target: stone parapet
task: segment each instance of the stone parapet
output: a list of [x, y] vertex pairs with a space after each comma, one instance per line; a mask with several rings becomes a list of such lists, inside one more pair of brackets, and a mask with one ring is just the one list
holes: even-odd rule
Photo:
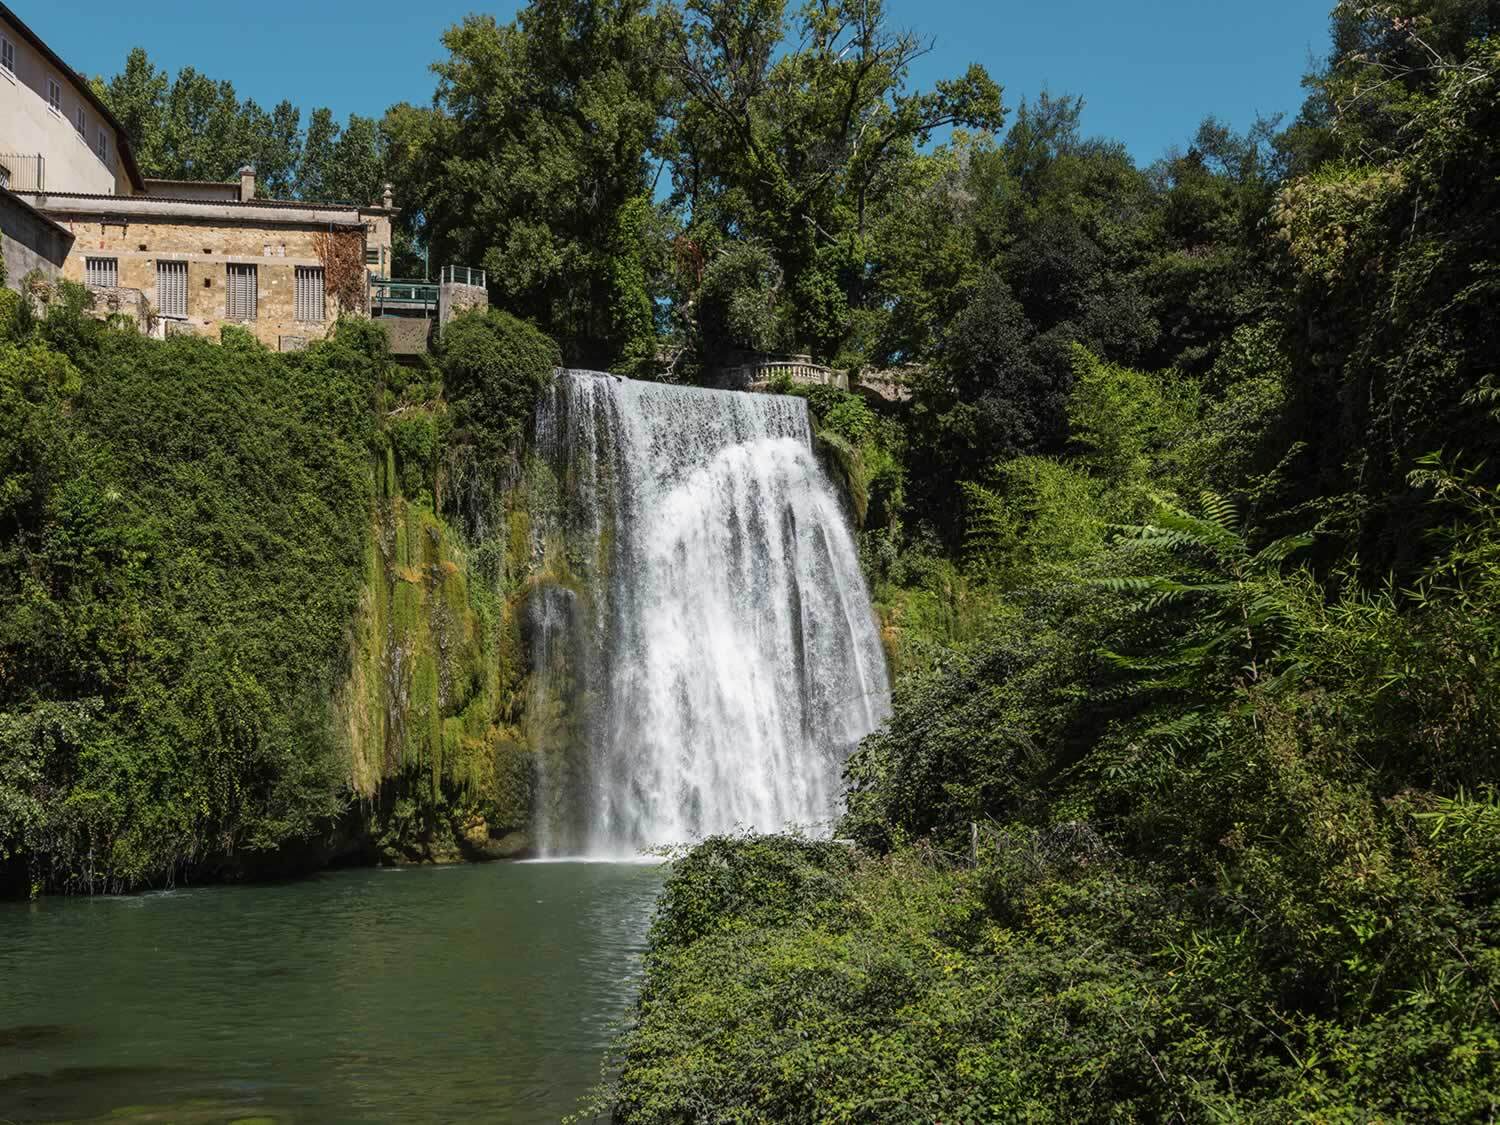
[[889, 402], [908, 402], [912, 395], [911, 386], [926, 370], [919, 365], [908, 364], [891, 368], [865, 368], [858, 373], [855, 382], [858, 389]]
[[466, 284], [444, 280], [439, 284], [439, 327], [444, 327], [456, 316], [461, 313], [478, 309], [483, 310], [489, 307], [487, 289], [481, 285]]
[[766, 391], [777, 382], [786, 379], [801, 385], [828, 385], [847, 391], [850, 387], [847, 373], [815, 362], [807, 355], [760, 356], [739, 364], [724, 367], [718, 370], [712, 380], [713, 385], [721, 389], [753, 391]]
[[88, 312], [96, 319], [105, 320], [117, 315], [127, 317], [141, 334], [161, 336], [160, 327], [149, 300], [144, 292], [138, 288], [122, 286], [87, 286], [92, 299], [92, 305]]

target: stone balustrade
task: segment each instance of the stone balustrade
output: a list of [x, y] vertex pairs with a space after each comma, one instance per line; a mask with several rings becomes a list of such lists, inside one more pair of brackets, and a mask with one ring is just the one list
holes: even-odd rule
[[778, 381], [789, 378], [792, 383], [807, 385], [830, 385], [846, 391], [850, 388], [848, 374], [816, 362], [808, 355], [768, 356], [756, 357], [745, 362], [720, 369], [713, 383], [722, 389], [765, 391]]

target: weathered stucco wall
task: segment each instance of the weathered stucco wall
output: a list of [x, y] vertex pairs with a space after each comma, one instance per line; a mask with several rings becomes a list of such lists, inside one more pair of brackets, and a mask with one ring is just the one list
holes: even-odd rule
[[61, 274], [71, 241], [68, 235], [7, 192], [0, 190], [0, 240], [3, 244], [3, 257], [8, 287], [18, 290], [24, 276], [35, 270], [50, 280], [56, 280]]
[[[43, 57], [12, 23], [0, 16], [0, 33], [14, 45], [16, 60], [15, 73], [0, 68], [0, 152], [44, 156], [47, 189], [126, 195], [132, 190], [121, 165], [117, 135], [81, 90], [75, 77]], [[49, 103], [48, 79], [61, 85], [60, 106], [55, 111]], [[101, 129], [105, 135], [105, 151], [102, 158], [97, 150]], [[78, 133], [78, 111], [83, 110], [83, 134]]]

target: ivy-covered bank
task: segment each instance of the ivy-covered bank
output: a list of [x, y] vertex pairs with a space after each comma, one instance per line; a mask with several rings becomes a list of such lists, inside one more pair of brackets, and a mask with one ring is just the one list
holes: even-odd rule
[[521, 423], [558, 357], [550, 340], [499, 313], [472, 316], [452, 325], [440, 368], [406, 369], [391, 363], [378, 327], [354, 320], [303, 353], [275, 355], [233, 330], [218, 344], [184, 337], [157, 342], [88, 315], [86, 292], [65, 283], [41, 305], [0, 290], [0, 890], [9, 895], [105, 891], [293, 871], [332, 862], [383, 862], [511, 855], [528, 847], [532, 764], [523, 730], [526, 680], [518, 622], [539, 548], [530, 533], [529, 498], [547, 493], [520, 451]]

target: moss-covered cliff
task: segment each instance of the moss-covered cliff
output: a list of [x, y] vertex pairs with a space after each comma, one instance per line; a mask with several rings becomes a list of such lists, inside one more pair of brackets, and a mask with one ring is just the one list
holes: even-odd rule
[[384, 861], [490, 858], [519, 855], [534, 846], [533, 811], [548, 726], [564, 709], [562, 701], [543, 698], [531, 680], [526, 624], [533, 597], [551, 581], [542, 524], [558, 492], [547, 471], [527, 450], [534, 399], [557, 362], [556, 350], [536, 331], [499, 314], [464, 316], [448, 331], [441, 354], [441, 382], [424, 382], [424, 372], [386, 388], [379, 454], [375, 462], [376, 496], [365, 541], [363, 581], [351, 627], [346, 675], [333, 695], [333, 720], [357, 811], [353, 819], [364, 855]]
[[560, 710], [539, 699], [542, 727], [528, 727], [527, 611], [550, 571], [534, 511], [555, 502], [556, 489], [523, 450], [535, 399], [557, 359], [549, 340], [498, 314], [463, 318], [438, 368], [411, 370], [392, 365], [374, 326], [355, 321], [305, 353], [278, 356], [244, 339], [151, 341], [84, 315], [82, 293], [65, 290], [51, 309], [8, 313], [0, 327], [0, 893], [91, 892], [302, 870], [329, 862], [445, 860], [517, 854], [530, 846], [533, 791], [542, 764], [528, 748]]

